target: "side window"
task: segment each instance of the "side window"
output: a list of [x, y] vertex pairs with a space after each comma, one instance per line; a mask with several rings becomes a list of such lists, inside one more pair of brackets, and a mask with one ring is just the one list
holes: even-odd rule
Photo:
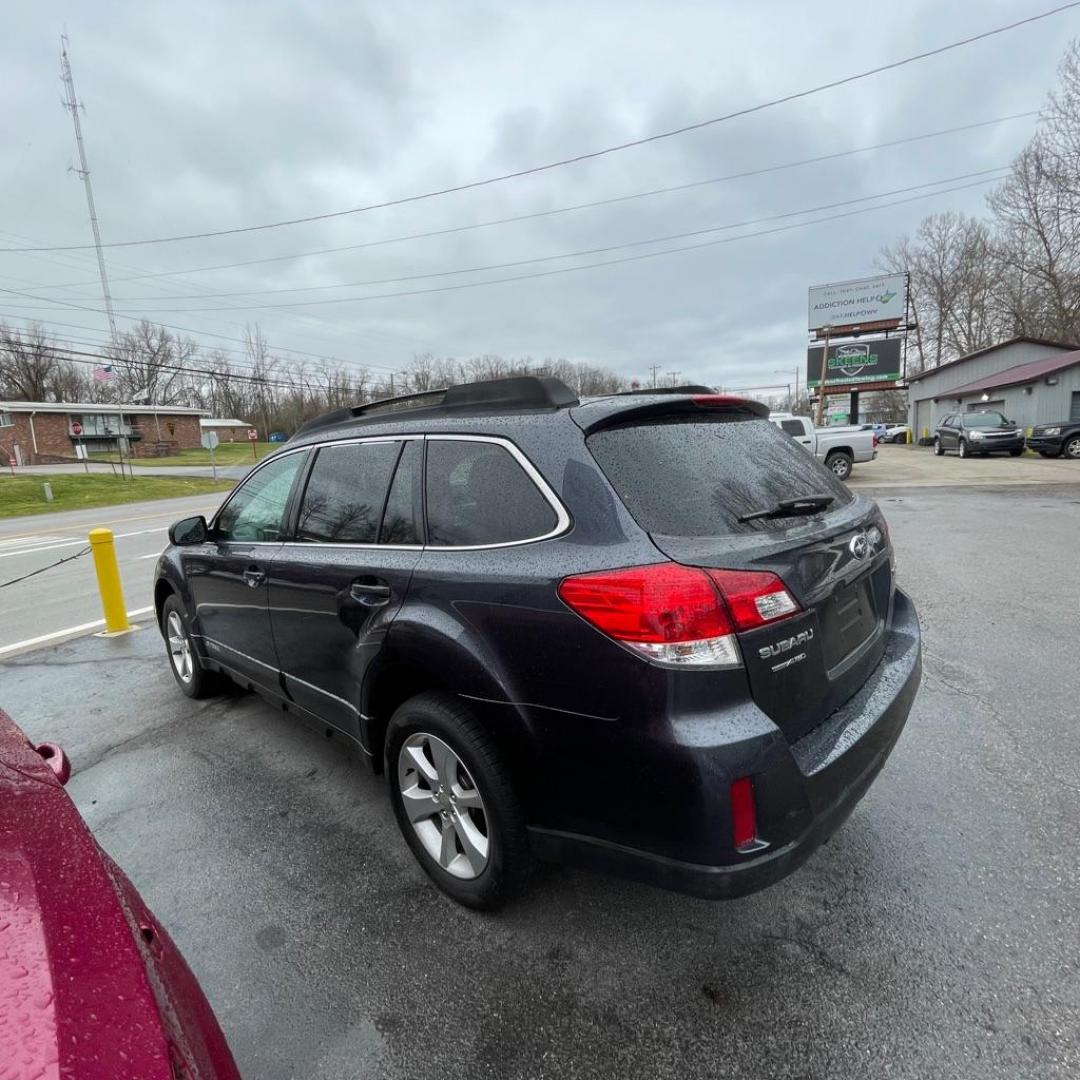
[[307, 454], [301, 452], [289, 454], [262, 467], [247, 480], [234, 494], [219, 515], [216, 522], [215, 539], [256, 542], [278, 541], [281, 537], [284, 516], [293, 482]]
[[358, 442], [323, 447], [318, 452], [302, 499], [297, 525], [297, 540], [316, 543], [375, 543], [379, 522], [391, 477], [401, 446], [400, 442]]
[[505, 447], [494, 443], [429, 439], [427, 446], [426, 493], [428, 544], [434, 546], [460, 546], [497, 544], [533, 539], [551, 532], [557, 524], [557, 514], [515, 458]]
[[422, 517], [422, 485], [420, 481], [420, 471], [423, 453], [423, 443], [419, 440], [406, 441], [395, 472], [387, 502], [378, 541], [383, 544], [406, 545], [416, 545], [422, 543], [420, 525]]
[[793, 436], [800, 437], [805, 434], [803, 426], [801, 422], [793, 419], [783, 420], [780, 423], [782, 430]]

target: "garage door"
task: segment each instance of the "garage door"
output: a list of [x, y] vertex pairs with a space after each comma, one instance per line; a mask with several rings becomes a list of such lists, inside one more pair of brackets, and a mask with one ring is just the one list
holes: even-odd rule
[[1080, 421], [1080, 391], [1073, 391], [1071, 395], [1070, 421]]

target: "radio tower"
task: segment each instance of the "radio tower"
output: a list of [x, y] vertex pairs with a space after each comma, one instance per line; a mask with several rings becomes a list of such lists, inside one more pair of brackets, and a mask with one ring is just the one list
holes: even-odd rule
[[68, 39], [66, 33], [61, 36], [61, 76], [65, 90], [64, 107], [71, 113], [79, 157], [79, 167], [69, 170], [76, 172], [83, 180], [102, 287], [105, 309], [109, 325], [111, 338], [115, 340], [117, 333], [112, 301], [104, 258], [89, 169], [82, 133], [79, 112], [82, 107], [76, 96], [68, 53]]

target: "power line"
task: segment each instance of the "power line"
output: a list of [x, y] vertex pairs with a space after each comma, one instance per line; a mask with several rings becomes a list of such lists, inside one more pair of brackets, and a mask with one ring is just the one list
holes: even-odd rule
[[[127, 247], [176, 242], [253, 232], [337, 218], [405, 204], [409, 204], [450, 194], [479, 188], [579, 163], [699, 130], [846, 85], [972, 44], [1028, 25], [1080, 6], [1080, 0], [1071, 0], [1046, 11], [866, 70], [708, 119], [535, 166], [435, 190], [353, 208], [267, 223], [161, 237], [111, 242], [106, 247]], [[89, 245], [53, 245], [45, 247], [1, 249], [12, 252], [85, 250]]]
[[[0, 287], [0, 292], [43, 302], [43, 307], [29, 310], [38, 310], [73, 309], [96, 314], [104, 314], [103, 309], [95, 308], [59, 298], [41, 296], [24, 291]], [[244, 339], [162, 322], [153, 319], [155, 325], [185, 333], [205, 336], [236, 343], [243, 345], [247, 344]], [[281, 347], [275, 347], [274, 351], [296, 355], [309, 359], [337, 362], [341, 362], [340, 358]], [[116, 311], [116, 317], [139, 323], [144, 320], [145, 315], [129, 315]], [[222, 307], [209, 310], [240, 310], [234, 307]], [[387, 370], [393, 370], [385, 365], [370, 364], [369, 367], [381, 367]]]
[[[716, 232], [793, 217], [882, 198], [926, 187], [932, 184], [919, 184], [886, 192], [755, 219], [601, 247], [502, 263], [364, 282], [311, 287], [317, 289], [403, 282], [537, 264], [561, 259], [606, 253], [612, 251], [704, 235]], [[533, 275], [526, 275], [437, 289], [353, 297], [342, 297], [323, 300], [299, 300], [278, 304], [255, 304], [216, 308], [212, 310], [262, 310], [293, 307], [320, 306], [395, 296], [416, 295], [426, 292], [447, 291], [451, 288], [465, 288], [516, 280], [523, 280]], [[932, 182], [934, 186], [974, 176], [989, 177], [976, 183], [984, 184], [1000, 179], [1006, 167], [998, 167]], [[602, 266], [607, 266], [630, 260], [617, 259], [604, 262], [587, 264], [581, 267], [568, 267], [548, 273], [552, 274]], [[205, 310], [198, 308], [147, 308], [146, 312], [160, 310], [169, 313], [195, 313]], [[925, 193], [915, 198], [923, 198], [962, 189], [973, 185], [961, 185]], [[652, 254], [667, 254], [689, 250], [708, 245], [697, 245], [693, 247], [669, 249]], [[899, 204], [895, 202], [867, 208], [857, 212], [888, 207]], [[308, 289], [292, 290], [265, 290], [268, 293], [304, 291]], [[751, 233], [746, 236], [766, 235], [779, 230], [769, 230], [763, 233]], [[902, 203], [910, 200], [898, 200]]]
[[[127, 282], [247, 267], [329, 254], [336, 254], [459, 233], [564, 214], [581, 210], [600, 207], [783, 171], [958, 133], [1039, 115], [1038, 109], [874, 144], [730, 174], [539, 211], [440, 229], [391, 237], [354, 244], [233, 262], [113, 278], [114, 282]], [[46, 290], [67, 288], [94, 283], [83, 281], [43, 286]]]

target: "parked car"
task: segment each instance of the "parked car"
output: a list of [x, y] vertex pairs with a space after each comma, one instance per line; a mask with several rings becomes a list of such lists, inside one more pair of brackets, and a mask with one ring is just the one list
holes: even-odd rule
[[239, 1080], [238, 1071], [212, 1011], [180, 953], [117, 865], [100, 849], [63, 787], [71, 772], [65, 753], [52, 743], [33, 746], [7, 714], [0, 710], [0, 965], [3, 1005], [0, 1026], [0, 1074], [6, 1077], [63, 1077], [72, 1080], [175, 1080], [180, 1077]]
[[960, 457], [985, 456], [991, 453], [1008, 453], [1012, 456], [1021, 456], [1025, 445], [1025, 431], [998, 411], [987, 410], [983, 411], [953, 413], [945, 417], [937, 428], [933, 443], [934, 454], [940, 456], [949, 451], [957, 451]]
[[854, 463], [872, 461], [876, 456], [876, 436], [872, 425], [823, 428], [817, 428], [809, 418], [788, 413], [772, 413], [769, 418], [771, 422], [786, 432], [822, 462], [841, 480], [847, 480], [851, 473]]
[[492, 907], [523, 884], [532, 855], [615, 872], [662, 886], [714, 898], [750, 893], [794, 871], [843, 821], [884, 763], [906, 720], [920, 677], [920, 632], [912, 602], [897, 588], [887, 527], [875, 503], [854, 494], [768, 421], [765, 405], [714, 393], [631, 392], [582, 401], [555, 378], [514, 378], [340, 410], [305, 426], [286, 447], [257, 465], [213, 517], [178, 521], [157, 567], [154, 600], [176, 682], [190, 698], [210, 694], [220, 673], [348, 736], [386, 779], [401, 833], [424, 870], [447, 894], [472, 907]]
[[898, 444], [907, 442], [911, 432], [910, 426], [905, 424], [900, 425], [891, 425], [887, 426], [884, 434], [883, 441], [890, 443]]
[[1080, 460], [1080, 419], [1069, 421], [1037, 426], [1032, 429], [1032, 434], [1026, 441], [1027, 447], [1037, 452], [1044, 457], [1062, 456], [1074, 460]]

